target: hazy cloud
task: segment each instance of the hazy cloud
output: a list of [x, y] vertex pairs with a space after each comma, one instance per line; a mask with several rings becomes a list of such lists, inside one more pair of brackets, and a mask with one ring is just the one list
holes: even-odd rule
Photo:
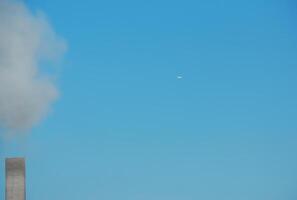
[[65, 43], [55, 33], [47, 21], [43, 14], [39, 12], [33, 13], [27, 8], [23, 2], [12, 0], [0, 0], [0, 127], [6, 129], [21, 130], [30, 128], [42, 119], [48, 111], [50, 106], [58, 97], [58, 92], [53, 82], [48, 75], [44, 74], [40, 68], [40, 60], [50, 61], [55, 59], [65, 51]]

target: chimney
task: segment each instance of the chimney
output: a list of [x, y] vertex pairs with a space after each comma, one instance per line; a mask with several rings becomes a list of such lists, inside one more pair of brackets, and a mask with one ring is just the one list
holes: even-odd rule
[[25, 200], [26, 198], [25, 183], [25, 159], [23, 158], [7, 158], [5, 162], [6, 174], [6, 187], [5, 200]]

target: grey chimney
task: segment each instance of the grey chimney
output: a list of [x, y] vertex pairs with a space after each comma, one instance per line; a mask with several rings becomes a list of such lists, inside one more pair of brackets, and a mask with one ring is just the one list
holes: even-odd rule
[[7, 158], [5, 162], [6, 178], [6, 182], [5, 199], [8, 200], [24, 200], [26, 199], [25, 180], [25, 159], [23, 158]]

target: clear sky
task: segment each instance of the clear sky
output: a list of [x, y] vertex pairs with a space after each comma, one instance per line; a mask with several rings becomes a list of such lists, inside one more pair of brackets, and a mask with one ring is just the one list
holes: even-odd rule
[[[74, 1], [66, 0], [26, 0], [32, 10], [39, 9], [45, 12], [57, 33], [65, 38], [68, 44], [68, 51], [62, 63], [57, 68], [60, 97], [48, 118], [35, 128], [29, 136], [18, 141], [4, 144], [7, 156], [25, 155], [27, 159], [28, 200], [215, 200], [295, 200], [297, 196], [297, 91], [297, 3], [293, 0], [250, 0], [246, 1], [230, 0], [152, 0], [148, 1], [124, 0], [101, 1], [95, 0]], [[2, 177], [0, 193], [4, 198]], [[1, 178], [4, 173], [1, 165]]]

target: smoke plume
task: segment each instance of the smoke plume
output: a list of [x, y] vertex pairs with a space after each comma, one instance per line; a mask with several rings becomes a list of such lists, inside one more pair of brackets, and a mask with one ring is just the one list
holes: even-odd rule
[[41, 120], [47, 113], [51, 105], [58, 98], [58, 92], [50, 76], [45, 74], [44, 70], [41, 69], [40, 63], [45, 63], [45, 61], [52, 61], [57, 58], [65, 51], [65, 44], [55, 33], [47, 21], [43, 14], [39, 12], [33, 13], [26, 7], [24, 3], [16, 0], [0, 0], [0, 125], [1, 129], [14, 130], [24, 130], [29, 129]]

